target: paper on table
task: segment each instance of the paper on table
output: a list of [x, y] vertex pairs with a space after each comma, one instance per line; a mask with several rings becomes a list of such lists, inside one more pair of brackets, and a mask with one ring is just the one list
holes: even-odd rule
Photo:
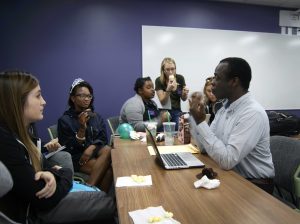
[[166, 212], [162, 206], [157, 206], [159, 207], [149, 207], [145, 209], [138, 210], [129, 212], [129, 214], [135, 224], [149, 224], [148, 220], [152, 217], [160, 217], [162, 218], [161, 221], [157, 222], [154, 223], [157, 224], [179, 224], [181, 223], [172, 218], [166, 218], [165, 215]]
[[130, 176], [118, 177], [116, 183], [116, 187], [120, 187], [133, 186], [151, 186], [152, 184], [152, 180], [151, 175], [146, 175], [148, 176], [144, 176], [144, 181], [142, 182], [135, 182]]
[[[187, 145], [182, 145], [164, 146], [158, 146], [158, 149], [161, 154], [170, 153], [182, 152], [199, 153], [199, 151], [194, 145], [190, 144], [185, 144]], [[155, 155], [155, 153], [152, 146], [149, 146], [147, 147], [150, 155]]]

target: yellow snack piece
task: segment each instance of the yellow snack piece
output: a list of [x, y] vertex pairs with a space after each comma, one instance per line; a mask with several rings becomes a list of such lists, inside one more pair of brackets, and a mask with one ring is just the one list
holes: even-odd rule
[[171, 212], [167, 212], [167, 211], [165, 212], [163, 217], [157, 216], [153, 216], [148, 218], [148, 223], [154, 223], [159, 222], [165, 219], [171, 218], [173, 217], [173, 213]]
[[148, 218], [148, 223], [153, 223], [153, 217], [149, 217], [151, 218]]
[[136, 175], [131, 175], [131, 178], [134, 179], [138, 176]]
[[137, 182], [144, 182], [145, 180], [144, 176], [138, 176]]
[[165, 218], [172, 218], [173, 217], [173, 213], [171, 212], [165, 212], [165, 216], [164, 214]]
[[157, 216], [153, 216], [153, 217], [148, 218], [148, 223], [152, 223], [159, 222], [163, 219], [162, 218]]
[[131, 175], [132, 180], [138, 183], [140, 183], [145, 181], [145, 177], [143, 176]]
[[161, 221], [161, 217], [154, 217], [154, 222], [158, 222]]

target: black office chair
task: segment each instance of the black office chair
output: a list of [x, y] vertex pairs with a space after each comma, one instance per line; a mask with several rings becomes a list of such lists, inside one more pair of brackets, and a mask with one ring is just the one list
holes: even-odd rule
[[119, 116], [114, 116], [107, 118], [107, 121], [110, 128], [111, 132], [113, 135], [117, 135], [118, 133], [117, 128], [118, 130], [119, 122]]
[[[18, 205], [7, 205], [6, 201], [4, 202], [3, 203], [0, 199], [0, 222], [2, 224], [19, 224], [11, 219], [14, 218], [15, 218], [17, 213]], [[1, 189], [0, 190], [0, 198], [3, 196], [4, 196], [12, 189], [13, 185], [13, 181], [9, 171], [4, 164], [0, 161], [0, 174], [1, 172], [0, 179], [0, 185]], [[14, 209], [16, 211], [11, 211]]]
[[119, 116], [113, 116], [108, 118], [107, 117], [107, 121], [110, 128], [111, 133], [110, 142], [110, 146], [113, 146], [113, 137], [116, 135], [118, 135], [118, 129], [117, 131], [119, 124]]
[[300, 140], [294, 139], [289, 137], [281, 136], [270, 136], [270, 147], [272, 155], [274, 165], [275, 169], [275, 179], [274, 177], [275, 189], [273, 195], [277, 197], [282, 201], [288, 205], [293, 208], [299, 208], [300, 186]]
[[57, 124], [53, 124], [55, 125], [50, 126], [47, 128], [50, 138], [53, 139], [57, 138], [58, 134], [57, 133]]

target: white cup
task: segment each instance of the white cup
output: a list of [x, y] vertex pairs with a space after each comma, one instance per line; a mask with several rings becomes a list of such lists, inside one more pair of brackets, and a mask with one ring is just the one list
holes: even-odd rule
[[151, 133], [154, 139], [156, 138], [157, 130], [157, 122], [152, 122], [148, 121], [150, 122], [145, 122], [146, 126]]

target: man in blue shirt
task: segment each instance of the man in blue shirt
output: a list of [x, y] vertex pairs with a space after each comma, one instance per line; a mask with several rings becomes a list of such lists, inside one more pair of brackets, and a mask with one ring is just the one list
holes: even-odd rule
[[273, 191], [273, 178], [275, 175], [274, 167], [270, 150], [269, 120], [264, 109], [252, 96], [248, 90], [251, 79], [251, 69], [248, 63], [242, 58], [226, 58], [221, 60], [215, 71], [212, 90], [217, 99], [225, 99], [223, 103], [223, 107], [218, 111], [214, 120], [209, 127], [205, 121], [205, 107], [203, 103], [193, 100], [190, 101], [190, 106], [192, 134], [196, 140], [214, 161], [216, 161], [221, 168], [227, 170], [232, 169], [258, 186], [270, 193]]

